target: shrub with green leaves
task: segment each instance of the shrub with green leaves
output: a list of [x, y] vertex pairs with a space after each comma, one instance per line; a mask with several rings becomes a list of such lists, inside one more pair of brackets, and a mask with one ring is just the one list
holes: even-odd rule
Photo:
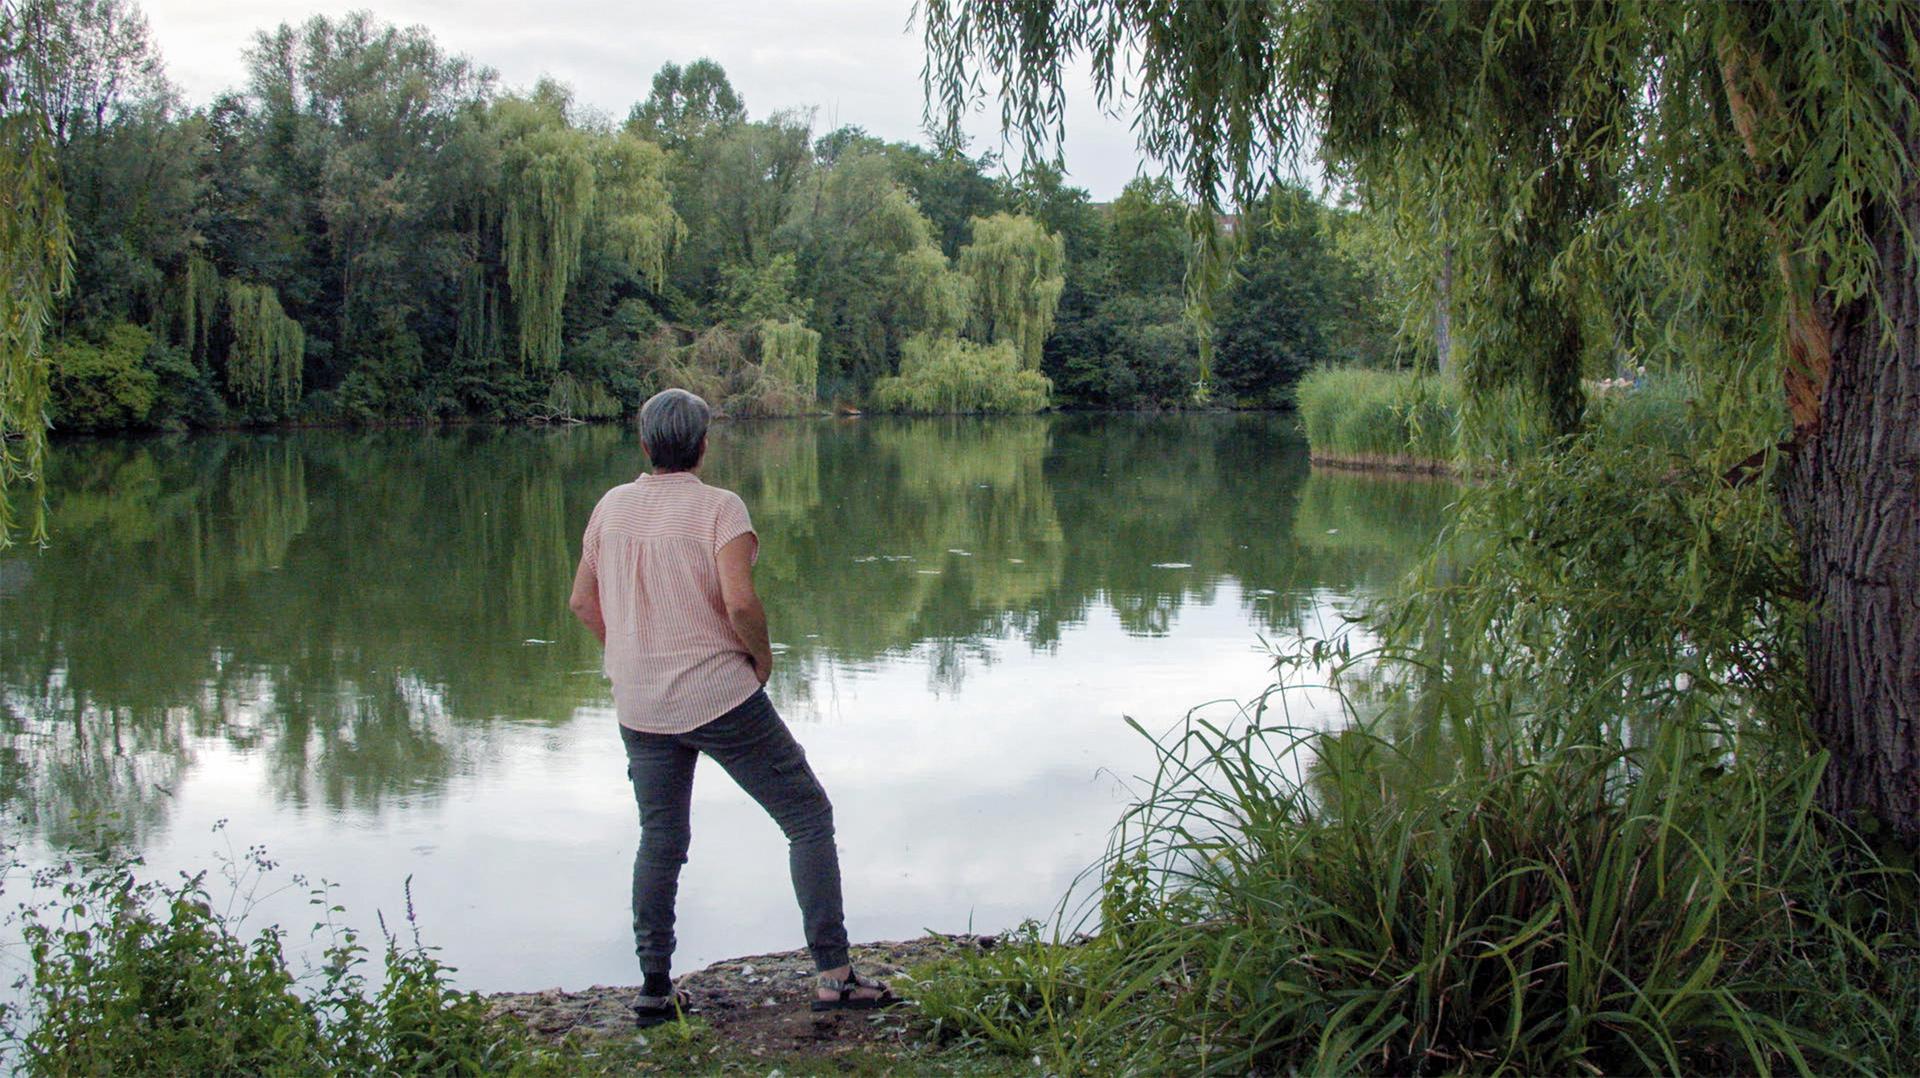
[[1029, 414], [1046, 408], [1052, 388], [1047, 378], [1036, 370], [1023, 368], [1019, 354], [1010, 342], [985, 344], [953, 338], [918, 335], [903, 343], [899, 375], [878, 380], [872, 390], [871, 405], [879, 411], [927, 414], [980, 413]]
[[[52, 895], [50, 902], [22, 905], [20, 919], [32, 966], [21, 1010], [0, 1013], [0, 1061], [27, 1074], [460, 1074], [544, 1072], [558, 1067], [553, 1053], [527, 1038], [522, 1029], [491, 1019], [484, 999], [451, 986], [451, 973], [419, 939], [409, 898], [409, 943], [390, 933], [385, 940], [383, 977], [376, 988], [367, 979], [368, 952], [350, 929], [332, 933], [319, 968], [298, 977], [290, 970], [278, 925], [248, 935], [209, 890], [205, 871], [170, 885], [136, 877], [137, 861], [105, 855], [73, 861], [40, 874], [38, 885]], [[256, 847], [241, 870], [259, 875], [274, 867]], [[325, 909], [321, 930], [341, 911], [319, 891], [314, 898]], [[235, 888], [249, 884], [229, 874]]]
[[116, 322], [96, 338], [65, 338], [49, 350], [50, 417], [56, 430], [79, 432], [137, 427], [145, 423], [155, 403], [160, 385], [158, 376], [145, 362], [154, 337], [140, 326]]

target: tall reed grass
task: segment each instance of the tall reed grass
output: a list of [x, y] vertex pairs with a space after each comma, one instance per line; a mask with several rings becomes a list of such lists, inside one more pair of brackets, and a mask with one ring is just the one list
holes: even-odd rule
[[[1537, 413], [1516, 390], [1490, 392], [1468, 402], [1452, 379], [1436, 375], [1327, 366], [1310, 372], [1298, 385], [1295, 404], [1316, 461], [1393, 469], [1483, 471], [1535, 458], [1555, 440], [1537, 419]], [[1633, 388], [1596, 388], [1588, 397], [1585, 423], [1613, 428], [1609, 438], [1617, 444], [1656, 446], [1676, 451], [1693, 444], [1700, 418], [1694, 414], [1693, 389], [1683, 377], [1658, 375]]]
[[1444, 379], [1357, 368], [1329, 367], [1316, 369], [1299, 383], [1295, 403], [1315, 459], [1391, 467], [1432, 468], [1451, 464], [1458, 452], [1459, 395], [1452, 383]]

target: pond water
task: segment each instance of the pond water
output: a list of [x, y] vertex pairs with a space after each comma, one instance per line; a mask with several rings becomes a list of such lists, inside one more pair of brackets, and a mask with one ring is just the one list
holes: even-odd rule
[[[0, 553], [0, 811], [25, 866], [57, 859], [96, 817], [121, 830], [156, 875], [205, 868], [258, 843], [289, 873], [329, 882], [357, 925], [402, 916], [407, 878], [423, 932], [469, 987], [492, 991], [635, 981], [626, 894], [637, 823], [597, 646], [565, 609], [581, 530], [598, 495], [643, 467], [632, 429], [608, 427], [296, 434], [60, 443], [49, 471], [52, 545]], [[779, 652], [771, 691], [835, 802], [851, 934], [857, 941], [1001, 927], [1046, 914], [1094, 859], [1154, 754], [1125, 718], [1165, 731], [1198, 704], [1254, 698], [1272, 679], [1266, 641], [1328, 630], [1408, 567], [1439, 527], [1451, 487], [1311, 470], [1289, 419], [1274, 416], [1065, 417], [983, 420], [826, 420], [717, 424], [704, 477], [745, 497], [763, 541], [757, 576]], [[801, 944], [778, 830], [709, 762], [696, 778], [693, 849], [681, 885], [678, 968]], [[264, 899], [251, 923], [281, 920], [300, 940], [313, 919], [297, 886]]]

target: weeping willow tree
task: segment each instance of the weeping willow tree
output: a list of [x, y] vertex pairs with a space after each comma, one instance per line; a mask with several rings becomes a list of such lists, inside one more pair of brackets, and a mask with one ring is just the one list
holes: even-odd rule
[[667, 259], [685, 236], [685, 224], [673, 207], [666, 179], [667, 155], [659, 146], [624, 131], [601, 136], [596, 143], [597, 155], [594, 178], [599, 216], [598, 231], [621, 257], [657, 291], [666, 277]]
[[916, 246], [901, 256], [897, 262], [898, 292], [904, 311], [900, 322], [912, 331], [937, 336], [956, 336], [964, 330], [972, 309], [973, 283], [965, 274], [954, 269], [936, 244], [929, 241]]
[[298, 322], [284, 313], [274, 288], [234, 281], [228, 284], [226, 300], [230, 324], [230, 341], [226, 366], [227, 385], [237, 402], [254, 409], [290, 408], [299, 401], [303, 377], [305, 334]]
[[177, 320], [175, 327], [181, 344], [194, 359], [203, 361], [211, 354], [212, 338], [225, 294], [221, 277], [209, 261], [196, 254], [190, 257], [175, 286], [171, 307]]
[[502, 304], [500, 294], [488, 266], [474, 259], [462, 268], [455, 336], [455, 355], [469, 361], [491, 360], [503, 355]]
[[550, 421], [574, 422], [589, 419], [603, 419], [618, 416], [622, 409], [620, 403], [601, 382], [595, 379], [584, 379], [569, 371], [560, 371], [550, 384], [545, 401], [548, 415], [535, 418]]
[[798, 321], [765, 321], [758, 328], [760, 363], [766, 375], [792, 388], [810, 401], [817, 396], [818, 358], [821, 334]]
[[980, 341], [1012, 343], [1024, 367], [1037, 371], [1046, 338], [1051, 331], [1064, 284], [1065, 245], [1038, 221], [1030, 217], [1002, 213], [972, 220], [973, 241], [958, 253], [959, 270], [972, 282], [973, 309], [970, 333]]
[[494, 104], [494, 117], [502, 133], [501, 224], [506, 274], [513, 301], [521, 364], [543, 367], [558, 361], [562, 343], [562, 316], [568, 285], [579, 264], [583, 239], [595, 206], [595, 149], [593, 137], [568, 125], [563, 92], [545, 83], [532, 99], [506, 98]]
[[1019, 414], [1038, 412], [1048, 405], [1052, 384], [1037, 370], [1026, 365], [1011, 341], [979, 342], [922, 335], [908, 339], [903, 346], [899, 375], [878, 380], [871, 393], [874, 407], [882, 411], [928, 414], [988, 413]]
[[[48, 380], [45, 335], [56, 301], [70, 286], [73, 266], [72, 239], [44, 107], [27, 95], [27, 65], [35, 62], [14, 4], [0, 0], [0, 272], [5, 278], [0, 284], [0, 548], [9, 544], [16, 525], [10, 493], [24, 481], [38, 487], [46, 447]], [[37, 540], [44, 538], [44, 502], [36, 495], [29, 533]]]
[[1920, 590], [1920, 266], [1920, 7], [1898, 0], [1757, 5], [1727, 2], [1624, 5], [1566, 2], [1357, 4], [1331, 0], [1235, 5], [1140, 5], [1121, 0], [925, 0], [929, 118], [953, 132], [984, 84], [1001, 87], [1004, 118], [1044, 157], [1064, 132], [1063, 72], [1084, 56], [1104, 104], [1134, 110], [1142, 150], [1174, 167], [1208, 219], [1230, 200], [1244, 206], [1309, 145], [1364, 185], [1413, 156], [1437, 177], [1422, 194], [1460, 212], [1459, 228], [1479, 239], [1455, 280], [1468, 345], [1462, 358], [1471, 401], [1513, 388], [1562, 431], [1579, 421], [1582, 286], [1627, 283], [1632, 346], [1697, 368], [1728, 457], [1776, 436], [1726, 476], [1771, 475], [1797, 538], [1810, 608], [1806, 650], [1811, 728], [1832, 757], [1819, 791], [1824, 808], [1920, 840]]

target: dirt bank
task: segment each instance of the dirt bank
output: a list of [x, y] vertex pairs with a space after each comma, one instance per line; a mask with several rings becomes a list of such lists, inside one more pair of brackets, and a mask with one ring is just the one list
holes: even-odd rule
[[[914, 1013], [911, 1003], [880, 1012], [813, 1012], [808, 1008], [814, 987], [812, 961], [804, 950], [729, 959], [680, 977], [675, 985], [692, 995], [691, 1022], [710, 1030], [701, 1037], [714, 1051], [737, 1057], [826, 1061], [841, 1055], [908, 1055], [919, 1050], [907, 1030]], [[631, 1003], [638, 986], [597, 986], [575, 991], [554, 988], [532, 992], [490, 995], [496, 1014], [515, 1016], [537, 1035], [555, 1041], [636, 1041]], [[905, 969], [964, 951], [993, 947], [994, 938], [962, 935], [854, 946], [852, 959], [860, 972], [895, 982], [896, 992]]]

